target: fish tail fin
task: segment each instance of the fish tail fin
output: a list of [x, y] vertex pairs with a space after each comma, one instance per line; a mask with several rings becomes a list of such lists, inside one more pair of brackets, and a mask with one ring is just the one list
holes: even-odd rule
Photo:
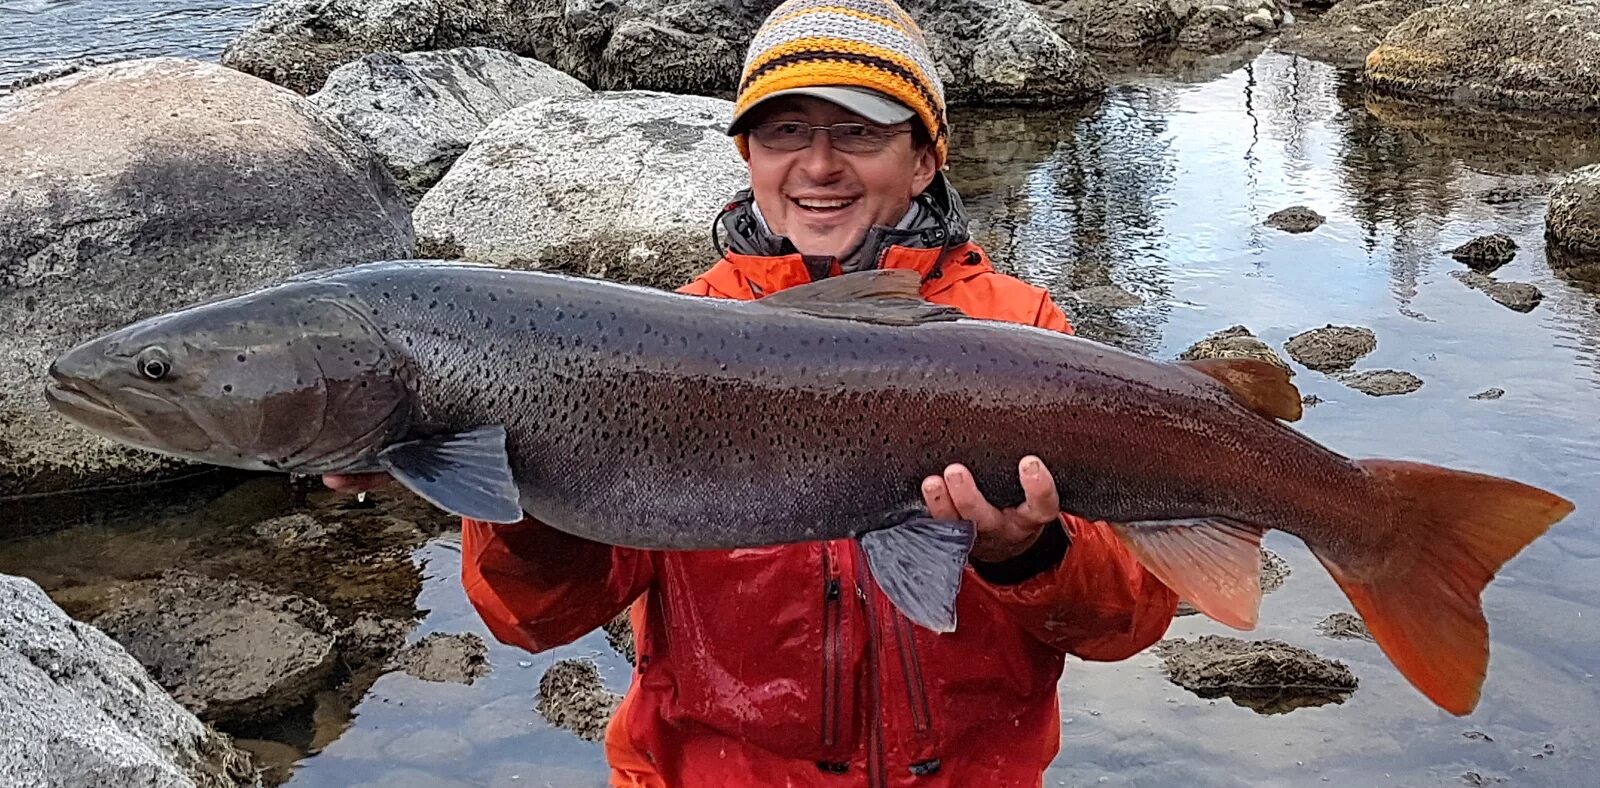
[[1467, 714], [1477, 705], [1488, 662], [1488, 631], [1479, 596], [1501, 566], [1573, 509], [1573, 503], [1551, 493], [1503, 478], [1453, 470], [1420, 463], [1384, 460], [1359, 460], [1357, 464], [1392, 487], [1400, 501], [1399, 528], [1388, 549], [1366, 561], [1335, 562], [1311, 548], [1363, 617], [1377, 644], [1409, 682], [1441, 708], [1458, 716]]

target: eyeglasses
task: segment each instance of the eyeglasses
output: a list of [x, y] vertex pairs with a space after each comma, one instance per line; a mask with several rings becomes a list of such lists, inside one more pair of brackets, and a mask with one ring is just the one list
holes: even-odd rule
[[863, 123], [840, 123], [824, 126], [795, 121], [776, 121], [755, 125], [750, 132], [752, 138], [766, 148], [783, 151], [797, 151], [810, 146], [813, 136], [818, 129], [827, 131], [831, 146], [836, 150], [848, 153], [869, 153], [884, 150], [896, 135], [911, 132], [908, 128], [897, 129]]

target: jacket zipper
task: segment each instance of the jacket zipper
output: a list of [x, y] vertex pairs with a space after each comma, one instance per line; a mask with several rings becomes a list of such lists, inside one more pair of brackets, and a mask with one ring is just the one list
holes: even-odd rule
[[927, 733], [931, 728], [931, 714], [925, 688], [911, 622], [904, 615], [897, 612], [895, 616], [897, 649], [901, 660], [902, 669], [911, 706], [914, 730], [919, 733]]
[[839, 710], [842, 681], [839, 665], [842, 646], [839, 631], [841, 615], [841, 580], [832, 568], [831, 549], [824, 545], [821, 551], [824, 598], [824, 614], [822, 741], [824, 746], [831, 747], [838, 741], [840, 724]]
[[868, 732], [869, 736], [867, 762], [869, 788], [881, 788], [887, 785], [886, 755], [883, 737], [882, 692], [880, 681], [881, 669], [879, 662], [877, 619], [874, 599], [867, 591], [868, 584], [865, 573], [866, 562], [857, 545], [855, 559], [857, 596], [863, 607], [867, 620], [867, 636], [866, 651], [868, 662], [871, 716]]

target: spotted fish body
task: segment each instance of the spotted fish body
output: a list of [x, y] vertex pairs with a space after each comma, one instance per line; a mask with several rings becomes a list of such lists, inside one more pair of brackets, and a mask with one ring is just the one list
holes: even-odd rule
[[1572, 509], [1565, 499], [1512, 481], [1414, 463], [1344, 458], [1285, 425], [1301, 415], [1299, 397], [1283, 371], [1258, 360], [1163, 363], [1048, 330], [979, 320], [921, 301], [914, 271], [864, 271], [782, 291], [753, 302], [707, 299], [560, 275], [434, 262], [376, 264], [302, 277], [252, 294], [158, 316], [84, 343], [56, 359], [46, 396], [68, 418], [125, 443], [218, 464], [306, 473], [385, 471], [444, 509], [476, 519], [511, 523], [526, 514], [563, 531], [608, 544], [661, 549], [720, 549], [855, 537], [885, 593], [912, 620], [942, 632], [954, 627], [954, 602], [974, 535], [970, 524], [934, 520], [921, 508], [920, 481], [954, 461], [968, 465], [985, 496], [1001, 507], [1019, 502], [1018, 459], [1037, 454], [1056, 477], [1066, 509], [1110, 526], [1156, 576], [1213, 619], [1248, 630], [1256, 621], [1260, 537], [1274, 527], [1303, 539], [1343, 588], [1383, 649], [1412, 683], [1441, 706], [1459, 715], [1475, 706], [1487, 663], [1487, 631], [1477, 595], [1502, 564]]

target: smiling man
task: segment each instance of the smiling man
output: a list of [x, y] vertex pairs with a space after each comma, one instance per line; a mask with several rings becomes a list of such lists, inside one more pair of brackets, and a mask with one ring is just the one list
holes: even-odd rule
[[[1057, 687], [1067, 653], [1088, 660], [1121, 660], [1161, 637], [1175, 612], [1176, 596], [1137, 563], [1105, 527], [1062, 512], [1053, 478], [1036, 458], [1018, 458], [1025, 501], [1001, 509], [988, 502], [959, 463], [924, 480], [924, 501], [934, 518], [971, 520], [979, 533], [957, 602], [959, 628], [940, 635], [906, 621], [877, 588], [855, 541], [845, 540], [723, 552], [650, 552], [591, 543], [530, 520], [508, 526], [466, 521], [463, 530], [463, 578], [468, 596], [498, 639], [537, 652], [568, 643], [629, 609], [635, 633], [637, 671], [604, 741], [614, 786], [1037, 786], [1060, 743]], [[733, 199], [713, 224], [723, 257], [682, 291], [707, 297], [751, 299], [854, 269], [905, 268], [921, 273], [923, 297], [979, 317], [1070, 331], [1067, 319], [1043, 290], [993, 271], [983, 250], [970, 240], [961, 201], [943, 175], [949, 137], [942, 88], [920, 31], [900, 7], [886, 0], [791, 0], [774, 10], [749, 47], [730, 133], [748, 165], [751, 186]], [[752, 431], [773, 414], [750, 413]], [[369, 486], [334, 477], [332, 487]]]

